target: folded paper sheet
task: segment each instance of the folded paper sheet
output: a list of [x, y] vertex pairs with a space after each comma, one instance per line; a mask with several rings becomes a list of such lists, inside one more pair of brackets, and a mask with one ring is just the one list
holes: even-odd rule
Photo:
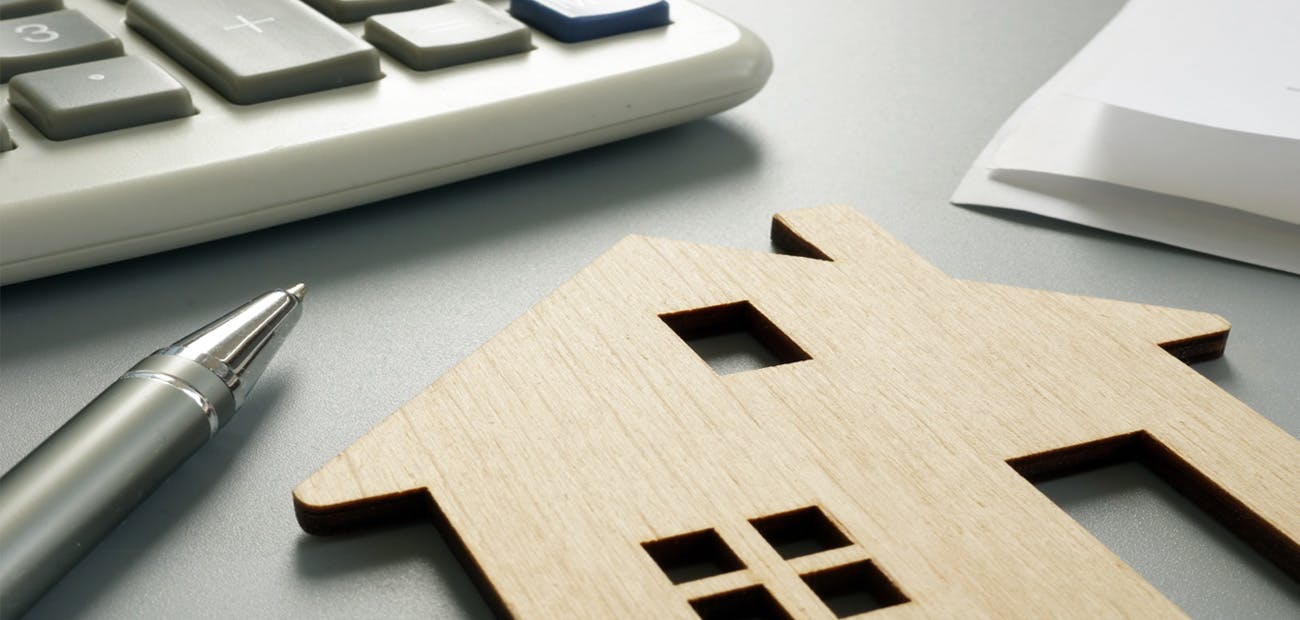
[[1293, 60], [1300, 57], [1300, 4], [1289, 0], [1132, 0], [1092, 42], [1015, 112], [982, 153], [953, 196], [954, 203], [1019, 209], [1300, 274], [1300, 74]]

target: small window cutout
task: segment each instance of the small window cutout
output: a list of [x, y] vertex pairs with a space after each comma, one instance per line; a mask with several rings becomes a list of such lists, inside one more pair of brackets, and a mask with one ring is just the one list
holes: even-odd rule
[[804, 508], [770, 516], [753, 519], [749, 521], [783, 558], [789, 559], [847, 546], [852, 542], [830, 520], [817, 506]]
[[812, 359], [804, 350], [747, 301], [660, 315], [661, 319], [719, 374], [726, 374]]
[[843, 618], [907, 602], [907, 597], [870, 561], [859, 561], [842, 566], [802, 575], [803, 580], [837, 617]]
[[664, 572], [672, 583], [678, 584], [714, 576], [745, 568], [745, 566], [727, 546], [715, 530], [709, 529], [653, 541], [647, 542], [642, 545]]
[[702, 620], [791, 620], [790, 616], [763, 586], [753, 586], [745, 588], [690, 601], [692, 607]]

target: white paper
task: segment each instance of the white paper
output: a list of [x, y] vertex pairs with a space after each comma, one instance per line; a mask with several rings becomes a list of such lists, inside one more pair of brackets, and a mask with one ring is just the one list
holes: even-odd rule
[[[1153, 118], [1151, 114], [1086, 100], [1072, 93], [1100, 94], [1086, 89], [1114, 67], [1132, 59], [1136, 51], [1112, 44], [1129, 34], [1120, 28], [1130, 12], [1171, 6], [1170, 0], [1132, 0], [1119, 16], [1009, 118], [970, 169], [952, 198], [953, 203], [1016, 209], [1300, 274], [1300, 230], [1294, 210], [1300, 207], [1300, 194], [1293, 193], [1300, 171], [1287, 173], [1300, 159], [1290, 157], [1291, 141], [1287, 138], [1196, 125], [1180, 120]], [[1159, 155], [1158, 143], [1151, 144], [1155, 162], [1126, 160], [1126, 167], [1099, 162], [1103, 149], [1095, 147], [1087, 126], [1121, 121], [1107, 129], [1112, 137], [1121, 128], [1133, 135], [1133, 125], [1151, 121], [1155, 129], [1143, 129], [1141, 135], [1176, 141], [1187, 151], [1188, 140], [1201, 140], [1206, 132], [1218, 132], [1220, 152], [1184, 157], [1178, 153]], [[1254, 208], [1279, 217], [1275, 219], [1183, 196], [1205, 192], [1223, 199], [1230, 190], [1248, 196]], [[1239, 156], [1262, 165], [1255, 170], [1233, 158], [1243, 147], [1257, 153], [1259, 137], [1271, 142], [1261, 148], [1272, 157]], [[1176, 165], [1201, 166], [1200, 174], [1180, 173]], [[1223, 180], [1231, 169], [1241, 173], [1246, 181]], [[1037, 149], [1043, 160], [1031, 161], [1026, 149]], [[1108, 180], [1099, 181], [1087, 176], [1094, 173]], [[1123, 185], [1126, 180], [1145, 190]]]
[[1300, 0], [1144, 0], [1132, 3], [1108, 29], [1109, 45], [1132, 51], [1095, 78], [1067, 89], [1069, 93], [1138, 111], [1215, 128], [1300, 140]]
[[[1089, 179], [1218, 204], [1293, 223], [1300, 223], [1300, 141], [1202, 126], [1060, 94], [1026, 112], [1018, 128], [993, 155], [992, 168], [1031, 171]], [[1295, 111], [1300, 118], [1300, 102]]]
[[976, 166], [968, 172], [953, 198], [955, 204], [997, 207], [1029, 212], [1094, 228], [1138, 237], [1300, 275], [1300, 226], [1289, 224], [1216, 205], [1082, 179], [1027, 172], [1008, 172], [996, 180], [989, 169]]
[[1300, 0], [1134, 0], [1055, 78], [1057, 90], [1089, 98], [1053, 97], [1028, 110], [994, 156], [993, 168], [1032, 171], [1090, 179], [1219, 204], [1300, 224], [1300, 141], [1289, 135], [1300, 136], [1300, 93], [1287, 90], [1287, 74], [1300, 81]]

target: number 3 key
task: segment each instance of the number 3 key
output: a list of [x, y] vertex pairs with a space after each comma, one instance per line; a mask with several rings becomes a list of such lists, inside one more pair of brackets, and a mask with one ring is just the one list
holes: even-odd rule
[[121, 41], [76, 10], [60, 10], [54, 12], [13, 19], [0, 20], [0, 83], [6, 82], [15, 75], [22, 73], [123, 55], [123, 47]]

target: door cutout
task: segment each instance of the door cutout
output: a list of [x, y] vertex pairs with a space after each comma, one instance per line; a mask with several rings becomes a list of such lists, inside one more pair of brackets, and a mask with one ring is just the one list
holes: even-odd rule
[[1300, 617], [1300, 547], [1146, 432], [1139, 432], [1007, 461], [1013, 467], [1165, 595], [1194, 617]]

